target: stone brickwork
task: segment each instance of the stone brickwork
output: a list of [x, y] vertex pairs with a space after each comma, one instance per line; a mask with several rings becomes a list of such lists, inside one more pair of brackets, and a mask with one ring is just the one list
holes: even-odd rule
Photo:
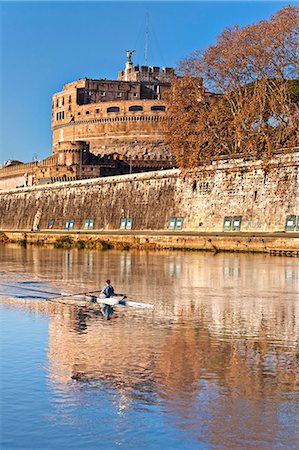
[[177, 170], [118, 176], [102, 179], [86, 180], [0, 192], [0, 230], [15, 230], [50, 229], [65, 230], [66, 221], [73, 220], [72, 230], [84, 230], [86, 219], [93, 220], [93, 230], [119, 230], [121, 219], [131, 219], [132, 230], [168, 230], [170, 218], [183, 218], [182, 230], [198, 232], [223, 232], [224, 217], [241, 218], [239, 231], [273, 232], [284, 231], [287, 216], [299, 217], [299, 183], [298, 161], [299, 151], [282, 156], [277, 155], [272, 161], [268, 173], [263, 170], [261, 162], [238, 160], [223, 161], [202, 171], [198, 170], [193, 177], [185, 177]]
[[165, 93], [170, 86], [175, 72], [172, 68], [166, 68], [142, 66], [134, 66], [130, 56], [126, 64], [125, 70], [118, 73], [118, 80], [94, 79], [84, 78], [64, 85], [63, 90], [53, 95], [52, 108], [53, 154], [57, 152], [60, 144], [65, 141], [86, 141], [89, 145], [91, 152], [97, 155], [116, 153], [132, 157], [140, 157], [148, 155], [162, 159], [170, 155], [163, 134], [163, 120], [165, 116], [166, 106]]
[[[53, 153], [57, 152], [59, 144], [64, 141], [84, 141], [89, 142], [90, 152], [98, 155], [116, 152], [128, 156], [140, 156], [150, 155], [160, 158], [170, 153], [164, 139], [163, 122], [165, 115], [166, 103], [160, 100], [142, 100], [136, 101], [125, 100], [116, 102], [107, 102], [99, 104], [73, 105], [71, 111], [66, 114], [64, 119], [52, 121], [53, 137]], [[129, 110], [133, 108], [138, 108], [138, 110]]]

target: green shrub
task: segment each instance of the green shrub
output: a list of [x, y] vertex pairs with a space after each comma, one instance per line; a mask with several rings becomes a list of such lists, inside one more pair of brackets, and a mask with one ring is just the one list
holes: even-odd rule
[[69, 249], [73, 247], [74, 243], [73, 239], [70, 236], [66, 235], [68, 236], [63, 236], [57, 239], [54, 244], [54, 248], [58, 248]]

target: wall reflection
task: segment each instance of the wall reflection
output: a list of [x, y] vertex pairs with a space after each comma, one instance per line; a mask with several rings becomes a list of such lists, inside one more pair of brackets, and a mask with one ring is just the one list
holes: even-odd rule
[[[27, 276], [50, 281], [54, 287], [77, 291], [91, 290], [109, 276], [119, 291], [130, 293], [133, 298], [156, 304], [153, 311], [119, 309], [112, 322], [104, 322], [101, 317], [87, 310], [39, 301], [7, 302], [11, 307], [23, 307], [48, 314], [50, 318], [49, 331], [49, 378], [53, 389], [73, 389], [74, 384], [92, 385], [104, 392], [108, 385], [116, 397], [120, 414], [124, 414], [137, 401], [148, 405], [158, 403], [163, 404], [180, 427], [195, 435], [199, 430], [213, 438], [215, 444], [236, 431], [248, 437], [264, 430], [279, 430], [281, 426], [280, 406], [284, 395], [299, 391], [298, 349], [299, 293], [298, 260], [289, 258], [277, 258], [264, 255], [251, 255], [188, 253], [162, 253], [52, 251], [43, 249], [30, 249], [17, 258], [6, 248], [6, 260], [18, 267], [19, 273], [26, 268]], [[265, 415], [261, 403], [268, 409]]]

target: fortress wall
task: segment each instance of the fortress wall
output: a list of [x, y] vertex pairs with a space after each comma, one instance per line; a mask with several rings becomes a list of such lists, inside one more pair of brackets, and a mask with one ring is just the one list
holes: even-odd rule
[[54, 220], [53, 229], [64, 230], [66, 219], [74, 219], [74, 230], [84, 230], [84, 219], [94, 219], [94, 230], [119, 230], [121, 217], [133, 218], [133, 230], [167, 230], [169, 217], [184, 217], [183, 231], [203, 232], [222, 231], [224, 216], [242, 216], [241, 231], [252, 231], [269, 232], [284, 231], [286, 215], [299, 215], [299, 183], [298, 160], [299, 152], [280, 157], [275, 157], [271, 163], [271, 170], [265, 173], [259, 162], [251, 163], [243, 160], [225, 161], [204, 171], [198, 171], [191, 177], [185, 177], [177, 170], [164, 171], [67, 182], [0, 192], [0, 230], [14, 230], [49, 229], [49, 221]]
[[0, 190], [4, 190], [13, 189], [17, 187], [18, 186], [22, 186], [27, 182], [28, 186], [32, 186], [34, 179], [33, 174], [28, 174], [28, 177], [24, 177], [24, 174], [20, 175], [16, 174], [17, 175], [13, 175], [5, 177], [0, 177]]
[[[55, 152], [59, 142], [68, 141], [87, 141], [90, 145], [90, 151], [95, 154], [100, 154], [114, 152], [133, 156], [138, 155], [151, 154], [157, 156], [159, 153], [164, 154], [169, 151], [165, 142], [163, 127], [163, 120], [165, 116], [165, 111], [151, 111], [152, 107], [165, 106], [165, 102], [158, 100], [137, 100], [129, 101], [124, 100], [83, 105], [76, 105], [72, 104], [72, 110], [66, 113], [65, 119], [61, 120], [52, 119], [53, 139], [53, 151]], [[133, 112], [128, 110], [134, 105], [141, 106], [144, 110]], [[119, 112], [111, 113], [107, 113], [107, 109], [116, 106], [120, 108]]]

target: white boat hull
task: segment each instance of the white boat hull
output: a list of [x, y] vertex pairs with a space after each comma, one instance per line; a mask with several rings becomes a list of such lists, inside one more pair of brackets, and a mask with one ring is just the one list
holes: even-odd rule
[[145, 303], [128, 300], [122, 296], [121, 297], [117, 297], [103, 298], [91, 295], [83, 294], [78, 295], [74, 294], [66, 294], [59, 297], [49, 298], [48, 301], [67, 304], [79, 306], [87, 306], [85, 305], [92, 306], [101, 305], [107, 304], [111, 306], [132, 307], [144, 309], [152, 309], [154, 305]]

